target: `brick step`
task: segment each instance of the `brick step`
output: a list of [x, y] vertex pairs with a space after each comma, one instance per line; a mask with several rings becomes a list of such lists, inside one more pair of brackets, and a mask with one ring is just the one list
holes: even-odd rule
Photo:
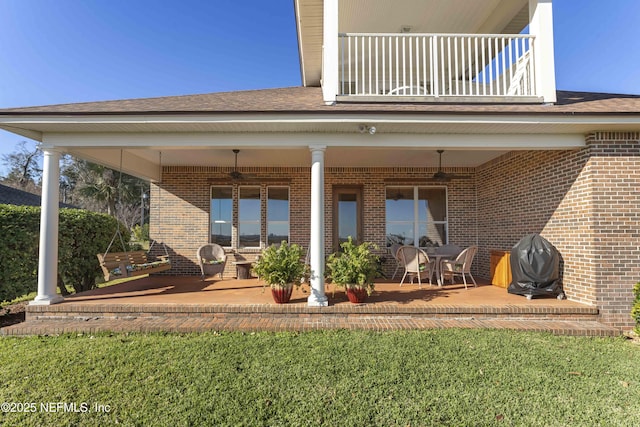
[[393, 330], [412, 329], [475, 328], [507, 329], [546, 332], [565, 335], [598, 336], [619, 336], [621, 331], [598, 322], [599, 317], [598, 308], [585, 306], [507, 305], [496, 306], [486, 305], [451, 305], [405, 306], [388, 304], [334, 305], [327, 307], [309, 307], [305, 304], [252, 304], [248, 305], [232, 304], [134, 304], [108, 303], [102, 304], [65, 303], [57, 305], [41, 306], [35, 305], [27, 307], [26, 322], [1, 329], [0, 335], [38, 335], [68, 333], [123, 332], [197, 332], [210, 330], [241, 331], [299, 331], [323, 329]]
[[0, 335], [53, 335], [67, 333], [132, 332], [175, 332], [184, 333], [210, 331], [303, 331], [335, 329], [382, 331], [463, 328], [505, 329], [538, 332], [547, 332], [559, 335], [582, 336], [621, 336], [620, 330], [601, 324], [594, 320], [559, 320], [503, 319], [453, 319], [417, 318], [408, 316], [394, 315], [387, 316], [377, 315], [305, 317], [289, 316], [264, 316], [255, 314], [217, 317], [190, 316], [176, 317], [93, 318], [70, 318], [54, 320], [31, 320], [1, 329]]
[[480, 319], [585, 320], [598, 321], [598, 308], [585, 306], [574, 307], [511, 305], [493, 306], [437, 305], [404, 307], [396, 305], [338, 305], [326, 307], [309, 307], [304, 304], [285, 304], [281, 305], [265, 304], [245, 305], [223, 304], [210, 304], [206, 305], [192, 304], [65, 304], [42, 306], [27, 306], [26, 320], [111, 319], [159, 318], [218, 318], [235, 317], [305, 318], [319, 321], [329, 318], [391, 318], [395, 317], [413, 319]]

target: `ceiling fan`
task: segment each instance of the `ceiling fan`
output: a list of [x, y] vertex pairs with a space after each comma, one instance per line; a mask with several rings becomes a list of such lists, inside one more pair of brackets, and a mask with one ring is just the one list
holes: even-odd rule
[[468, 179], [472, 177], [465, 175], [460, 175], [450, 174], [443, 171], [442, 166], [442, 155], [444, 150], [440, 149], [436, 151], [439, 155], [439, 163], [437, 172], [434, 173], [430, 179], [430, 180], [440, 182], [447, 182], [453, 179]]
[[232, 150], [235, 156], [234, 169], [228, 174], [232, 179], [236, 180], [245, 179], [249, 177], [253, 177], [253, 175], [245, 174], [241, 173], [238, 169], [238, 155], [240, 151], [239, 149], [234, 149]]

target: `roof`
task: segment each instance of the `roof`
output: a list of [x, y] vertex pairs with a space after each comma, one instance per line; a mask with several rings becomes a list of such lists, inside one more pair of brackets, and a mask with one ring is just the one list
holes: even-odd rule
[[522, 114], [565, 115], [640, 114], [640, 95], [561, 91], [557, 91], [557, 103], [552, 105], [532, 104], [458, 103], [354, 103], [343, 102], [332, 105], [324, 105], [321, 88], [313, 87], [290, 87], [284, 88], [213, 93], [203, 94], [63, 104], [31, 107], [0, 109], [0, 116], [17, 115], [126, 115], [153, 114], [200, 113], [379, 113], [399, 113]]
[[[21, 206], [41, 206], [41, 197], [38, 195], [4, 185], [0, 183], [0, 204], [7, 204]], [[59, 206], [62, 208], [75, 208], [77, 207], [60, 202]]]

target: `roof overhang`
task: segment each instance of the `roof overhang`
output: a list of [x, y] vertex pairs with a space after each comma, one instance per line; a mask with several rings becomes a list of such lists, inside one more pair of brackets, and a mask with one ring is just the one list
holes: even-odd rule
[[[520, 114], [346, 113], [337, 113], [286, 113], [96, 114], [0, 114], [0, 128], [41, 141], [46, 146], [55, 147], [75, 156], [113, 168], [119, 168], [121, 150], [125, 152], [122, 166], [124, 172], [151, 180], [160, 180], [160, 166], [233, 166], [232, 148], [242, 149], [241, 166], [309, 166], [310, 145], [327, 145], [326, 166], [391, 167], [413, 167], [435, 164], [436, 149], [446, 149], [448, 166], [474, 167], [511, 150], [555, 150], [576, 149], [585, 146], [585, 134], [597, 131], [640, 131], [637, 114]], [[375, 133], [363, 132], [366, 128], [375, 127]]]

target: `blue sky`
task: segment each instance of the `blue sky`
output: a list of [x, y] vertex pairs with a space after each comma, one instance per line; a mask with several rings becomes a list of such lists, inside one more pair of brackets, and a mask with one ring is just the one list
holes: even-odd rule
[[[293, 4], [293, 0], [183, 0], [177, 1], [135, 0], [0, 0], [0, 108], [49, 104], [294, 86], [301, 85]], [[554, 0], [554, 24], [557, 88], [568, 90], [640, 94], [640, 52], [637, 48], [640, 40], [640, 0]], [[14, 151], [16, 144], [25, 138], [0, 131], [0, 155]]]

